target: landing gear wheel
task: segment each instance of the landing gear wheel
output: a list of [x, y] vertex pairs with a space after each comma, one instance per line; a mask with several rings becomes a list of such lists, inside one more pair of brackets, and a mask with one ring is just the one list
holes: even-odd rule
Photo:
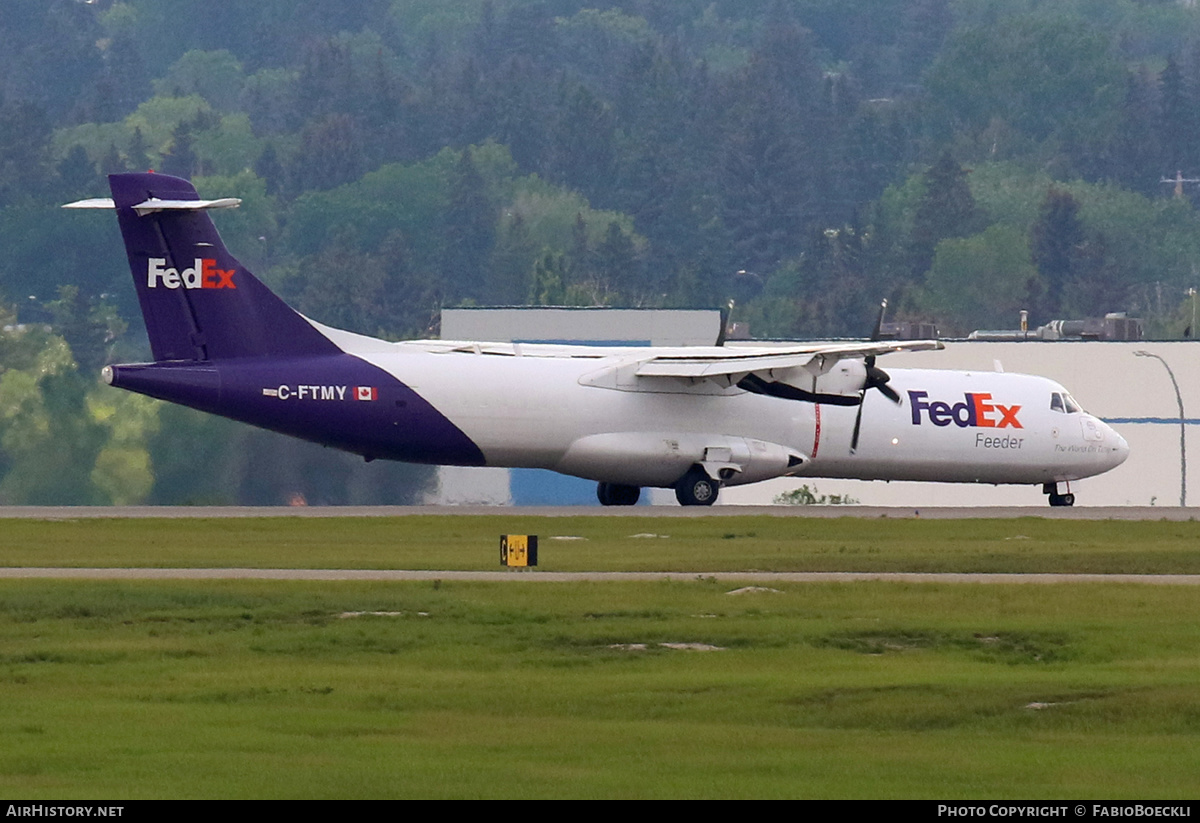
[[688, 472], [675, 486], [675, 491], [678, 502], [684, 506], [711, 506], [716, 501], [719, 491], [719, 483], [713, 480], [701, 469], [697, 467]]
[[631, 506], [636, 504], [640, 497], [640, 487], [628, 485], [600, 482], [597, 488], [597, 497], [602, 506]]
[[1075, 497], [1073, 493], [1060, 494], [1054, 493], [1049, 494], [1049, 503], [1051, 507], [1059, 507], [1063, 506], [1068, 507], [1073, 506], [1075, 501]]

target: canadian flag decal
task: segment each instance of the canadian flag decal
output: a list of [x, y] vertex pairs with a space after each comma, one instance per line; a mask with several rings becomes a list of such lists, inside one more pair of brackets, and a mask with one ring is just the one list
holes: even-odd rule
[[361, 401], [374, 401], [378, 399], [377, 388], [372, 387], [359, 386], [355, 388], [355, 399]]

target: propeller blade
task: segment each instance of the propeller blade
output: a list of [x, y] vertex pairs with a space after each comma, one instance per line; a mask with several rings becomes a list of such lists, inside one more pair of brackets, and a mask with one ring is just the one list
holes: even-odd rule
[[890, 380], [890, 375], [874, 365], [874, 357], [868, 357], [866, 364], [866, 373], [865, 388], [877, 388], [882, 394], [898, 406], [902, 402], [898, 393], [887, 384]]
[[[850, 454], [856, 453], [860, 434], [863, 411], [867, 391], [872, 388], [876, 389], [894, 403], [898, 405], [903, 404], [900, 395], [888, 384], [891, 378], [886, 372], [875, 365], [876, 361], [875, 355], [870, 355], [864, 358], [865, 372], [865, 378], [863, 388], [860, 393], [860, 400], [851, 439]], [[873, 331], [869, 340], [874, 341], [882, 340], [882, 331], [887, 305], [887, 299], [881, 301], [879, 314]]]
[[860, 401], [852, 434], [850, 449], [851, 454], [856, 453], [859, 437], [862, 418], [863, 406], [865, 403], [865, 390], [860, 396]]
[[879, 341], [882, 337], [882, 327], [884, 320], [886, 309], [888, 304], [886, 299], [881, 301], [879, 313], [875, 327], [869, 339], [872, 341]]

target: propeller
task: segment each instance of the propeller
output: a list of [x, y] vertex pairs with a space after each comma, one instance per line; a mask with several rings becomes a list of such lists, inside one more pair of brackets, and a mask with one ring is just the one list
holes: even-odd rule
[[875, 355], [865, 357], [866, 377], [863, 390], [874, 388], [878, 390], [894, 403], [898, 405], [902, 402], [899, 394], [891, 387], [887, 385], [891, 378], [885, 371], [875, 366]]
[[[856, 453], [859, 437], [866, 392], [871, 389], [876, 389], [895, 404], [900, 405], [902, 401], [900, 395], [888, 384], [890, 377], [885, 371], [875, 365], [876, 361], [875, 355], [869, 355], [864, 359], [865, 369], [865, 378], [863, 387], [860, 391], [858, 409], [852, 435], [850, 450], [851, 454]], [[886, 299], [881, 302], [878, 319], [870, 338], [871, 342], [882, 339], [882, 329], [887, 303]]]

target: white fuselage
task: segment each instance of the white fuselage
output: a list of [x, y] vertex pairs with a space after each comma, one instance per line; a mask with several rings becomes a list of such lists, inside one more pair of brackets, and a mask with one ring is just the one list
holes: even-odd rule
[[898, 406], [873, 389], [866, 391], [857, 450], [850, 448], [858, 407], [780, 399], [702, 380], [674, 379], [647, 380], [634, 376], [628, 364], [644, 361], [646, 350], [497, 344], [455, 344], [430, 341], [391, 344], [337, 332], [337, 343], [411, 387], [457, 426], [480, 448], [488, 466], [541, 468], [607, 482], [644, 486], [669, 486], [694, 464], [727, 468], [720, 476], [725, 485], [737, 485], [784, 475], [865, 479], [1030, 484], [1070, 481], [1104, 472], [1122, 463], [1129, 450], [1122, 437], [1090, 414], [1051, 407], [1053, 395], [1067, 396], [1063, 386], [1044, 378], [1020, 374], [890, 369], [890, 385], [902, 398]]

